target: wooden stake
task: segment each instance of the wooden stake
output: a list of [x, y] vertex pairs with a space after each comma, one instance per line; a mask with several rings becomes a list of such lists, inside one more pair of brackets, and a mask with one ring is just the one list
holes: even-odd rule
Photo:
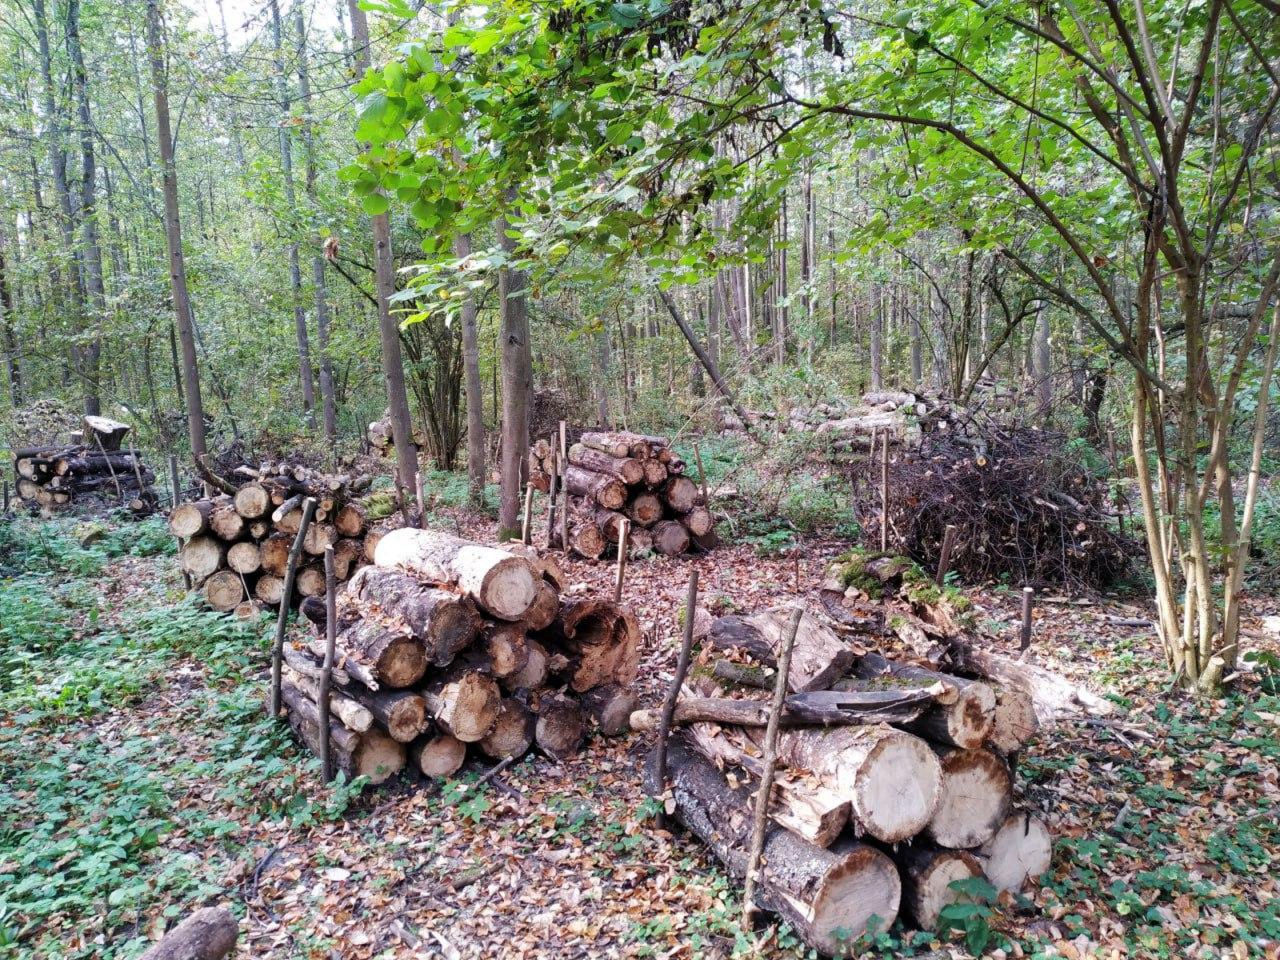
[[105, 459], [109, 474], [115, 487], [116, 495], [118, 500], [123, 500], [122, 488], [111, 461], [102, 443], [101, 436], [95, 431], [89, 431], [92, 432], [99, 451]]
[[561, 534], [561, 547], [567, 556], [570, 550], [568, 537], [569, 525], [569, 510], [567, 484], [565, 480], [568, 465], [567, 450], [567, 424], [566, 420], [559, 420], [559, 467], [561, 474], [560, 488], [562, 497], [560, 520]]
[[[172, 506], [176, 508], [180, 500], [180, 485], [177, 455], [170, 455], [169, 460], [169, 465], [172, 501]], [[190, 592], [194, 584], [190, 573], [184, 569], [182, 573], [185, 589]], [[176, 537], [179, 556], [184, 545], [183, 538]]]
[[614, 603], [621, 603], [628, 550], [631, 521], [625, 518], [620, 522], [614, 593], [613, 599]]
[[701, 457], [698, 443], [694, 441], [693, 446], [694, 459], [698, 469], [701, 489], [703, 500], [703, 504], [709, 506], [709, 496], [707, 478]]
[[888, 553], [889, 496], [888, 489], [888, 430], [881, 437], [881, 505], [882, 509], [881, 548], [882, 553]]
[[799, 545], [793, 549], [793, 556], [794, 592], [799, 596], [801, 589], [800, 552]]
[[522, 524], [522, 534], [521, 539], [523, 544], [527, 545], [531, 544], [532, 509], [533, 503], [534, 486], [532, 482], [528, 482], [526, 486], [526, 492], [524, 506], [524, 512]]
[[[685, 608], [685, 618], [681, 649], [679, 655], [675, 674], [664, 701], [655, 748], [655, 783], [659, 792], [659, 800], [665, 791], [667, 746], [678, 697], [690, 664], [694, 621], [698, 591], [698, 571], [696, 567], [691, 570]], [[665, 826], [665, 813], [661, 809], [656, 818], [659, 826]]]
[[958, 532], [956, 525], [947, 524], [945, 529], [935, 579], [935, 583], [939, 586], [943, 586]]
[[298, 560], [303, 548], [306, 533], [316, 509], [317, 501], [311, 497], [307, 497], [304, 503], [302, 519], [288, 557], [272, 652], [271, 697], [271, 715], [279, 718], [281, 707], [281, 670], [284, 640], [291, 603]]
[[1025, 652], [1030, 648], [1032, 633], [1032, 610], [1035, 591], [1033, 587], [1028, 586], [1023, 588], [1021, 614], [1021, 624], [1020, 651]]
[[555, 529], [555, 525], [558, 497], [559, 462], [558, 457], [558, 451], [551, 442], [552, 468], [549, 483], [547, 521], [547, 544], [548, 550], [552, 546]]
[[9, 511], [10, 501], [10, 488], [8, 480], [3, 480], [3, 510], [6, 515]]
[[419, 510], [419, 525], [421, 529], [426, 529], [428, 525], [427, 518], [425, 487], [425, 482], [423, 476], [422, 471], [418, 470], [416, 477], [416, 497]]
[[336, 644], [337, 622], [336, 600], [337, 584], [333, 545], [326, 545], [324, 554], [326, 629], [325, 655], [318, 687], [319, 729], [319, 740], [323, 782], [327, 785], [333, 778], [332, 762], [330, 754], [329, 721], [330, 702], [329, 698]]
[[784, 634], [763, 748], [763, 767], [755, 798], [753, 828], [744, 881], [743, 919], [749, 929], [755, 910], [753, 900], [756, 878], [763, 850], [768, 817], [768, 807], [777, 761], [777, 740], [781, 714], [786, 695], [793, 647], [804, 611], [803, 607], [797, 606], [793, 612]]

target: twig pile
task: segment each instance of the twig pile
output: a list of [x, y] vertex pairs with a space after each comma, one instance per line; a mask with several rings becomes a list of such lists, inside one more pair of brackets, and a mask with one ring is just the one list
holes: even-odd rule
[[[590, 721], [608, 736], [624, 733], [636, 701], [629, 689], [638, 665], [640, 629], [629, 607], [587, 597], [561, 597], [562, 575], [553, 560], [540, 558], [534, 549], [513, 543], [500, 550], [438, 532], [405, 528], [389, 532], [377, 545], [374, 565], [361, 568], [339, 595], [335, 667], [331, 691], [330, 754], [349, 777], [364, 776], [381, 783], [411, 762], [427, 777], [449, 777], [459, 770], [471, 749], [497, 760], [518, 757], [534, 746], [560, 760], [581, 749]], [[323, 628], [304, 647], [287, 648], [281, 692], [291, 725], [313, 752], [320, 753], [318, 693], [324, 651]], [[321, 627], [327, 623], [323, 602], [307, 599], [302, 611]]]
[[86, 416], [77, 443], [19, 448], [14, 451], [16, 483], [15, 488], [18, 497], [38, 507], [46, 518], [71, 505], [76, 498], [92, 494], [104, 502], [113, 502], [125, 506], [136, 514], [148, 514], [156, 508], [157, 500], [152, 487], [156, 475], [141, 462], [135, 451], [122, 451], [121, 446], [131, 428], [126, 424], [100, 417]]
[[665, 555], [678, 555], [694, 549], [709, 550], [715, 545], [714, 520], [696, 483], [685, 475], [686, 467], [665, 438], [624, 432], [584, 432], [579, 441], [566, 448], [563, 462], [555, 441], [539, 440], [530, 447], [529, 482], [534, 488], [552, 495], [567, 494], [567, 512], [558, 523], [550, 521], [549, 539], [588, 559], [599, 559], [628, 531], [629, 553], [639, 555], [652, 551]]
[[[764, 840], [764, 870], [756, 877], [755, 904], [783, 916], [813, 949], [842, 955], [875, 918], [884, 930], [903, 909], [921, 929], [935, 929], [943, 908], [966, 895], [952, 883], [983, 877], [999, 890], [1017, 891], [1049, 867], [1050, 835], [1041, 819], [1013, 807], [1013, 759], [1043, 721], [1071, 708], [1078, 691], [1042, 670], [974, 649], [961, 613], [904, 558], [841, 563], [832, 570], [823, 595], [827, 613], [802, 616], [792, 652], [776, 747], [777, 770]], [[649, 768], [649, 786], [740, 880], [746, 871], [755, 788], [769, 772], [765, 730], [771, 709], [764, 689], [774, 687], [788, 609], [777, 608], [750, 616], [727, 616], [712, 622], [673, 721], [682, 727], [669, 745], [667, 785]], [[897, 634], [899, 653], [892, 659], [842, 635], [860, 632]], [[884, 606], [882, 619], [857, 615], [869, 589]], [[632, 717], [636, 729], [656, 727], [654, 715], [641, 711]]]
[[335, 546], [335, 566], [339, 580], [345, 580], [370, 558], [382, 531], [369, 531], [366, 510], [355, 498], [370, 485], [370, 478], [326, 474], [301, 465], [275, 463], [238, 467], [232, 474], [241, 484], [214, 475], [205, 468], [201, 471], [223, 492], [219, 495], [176, 505], [168, 516], [169, 531], [180, 540], [179, 562], [212, 609], [250, 618], [265, 606], [277, 606], [282, 600], [290, 549], [302, 522], [304, 500], [314, 497], [317, 508], [302, 545], [307, 562], [296, 571], [295, 588], [298, 596], [320, 596], [326, 588], [321, 560], [326, 546]]

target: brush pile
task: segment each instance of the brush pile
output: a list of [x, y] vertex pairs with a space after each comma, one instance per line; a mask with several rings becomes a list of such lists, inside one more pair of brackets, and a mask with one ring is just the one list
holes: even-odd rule
[[530, 453], [529, 482], [537, 489], [552, 495], [567, 494], [568, 515], [550, 525], [551, 542], [558, 544], [567, 537], [568, 548], [582, 557], [595, 560], [605, 555], [621, 536], [624, 520], [629, 521], [629, 553], [637, 556], [653, 551], [668, 556], [715, 547], [714, 519], [696, 483], [685, 475], [686, 467], [665, 438], [624, 432], [586, 432], [568, 448], [562, 464], [559, 450], [546, 440], [533, 443]]
[[[330, 749], [337, 769], [381, 783], [410, 763], [428, 777], [451, 777], [473, 751], [495, 760], [517, 757], [534, 747], [558, 760], [578, 752], [591, 725], [608, 735], [625, 734], [636, 700], [628, 688], [636, 676], [641, 633], [629, 607], [582, 596], [563, 597], [560, 568], [532, 548], [512, 543], [499, 550], [438, 532], [405, 528], [389, 532], [377, 545], [373, 565], [362, 567], [339, 594], [335, 666], [331, 696]], [[319, 753], [317, 697], [326, 623], [323, 603], [307, 599], [301, 609], [318, 627], [305, 646], [286, 649], [282, 693], [292, 727], [312, 750]]]
[[326, 546], [334, 546], [337, 577], [344, 581], [370, 559], [382, 531], [369, 531], [366, 510], [356, 497], [370, 485], [370, 478], [326, 474], [302, 465], [275, 463], [238, 467], [231, 475], [242, 481], [239, 487], [220, 477], [209, 474], [223, 492], [218, 496], [175, 505], [168, 518], [169, 531], [180, 540], [179, 561], [212, 609], [248, 617], [265, 607], [281, 603], [289, 554], [303, 518], [305, 499], [316, 499], [314, 516], [303, 541], [303, 553], [295, 578], [295, 590], [300, 597], [320, 596], [325, 588], [322, 559]]
[[[1081, 706], [1106, 713], [1106, 705], [1047, 672], [976, 648], [959, 595], [933, 586], [908, 559], [854, 557], [835, 565], [824, 588], [824, 610], [803, 615], [794, 645], [777, 749], [778, 767], [757, 890], [758, 905], [785, 918], [810, 947], [827, 954], [846, 954], [874, 917], [885, 930], [903, 910], [920, 929], [935, 929], [943, 907], [965, 897], [963, 880], [983, 877], [999, 890], [1016, 891], [1049, 868], [1050, 836], [1044, 821], [1014, 805], [1013, 759], [1043, 723]], [[763, 771], [762, 750], [778, 660], [791, 609], [779, 608], [713, 620], [676, 709], [665, 784], [660, 788], [651, 762], [647, 785], [688, 830], [705, 842], [730, 873], [742, 880], [750, 846], [755, 791]], [[632, 728], [653, 729], [659, 719], [650, 711], [637, 711]], [[891, 658], [874, 648], [894, 648]]]
[[131, 429], [129, 425], [102, 417], [85, 416], [80, 433], [69, 444], [25, 447], [14, 450], [16, 493], [20, 499], [38, 508], [45, 518], [92, 495], [99, 503], [123, 506], [139, 515], [151, 513], [158, 502], [153, 487], [156, 475], [141, 462], [136, 452], [121, 450], [122, 443]]

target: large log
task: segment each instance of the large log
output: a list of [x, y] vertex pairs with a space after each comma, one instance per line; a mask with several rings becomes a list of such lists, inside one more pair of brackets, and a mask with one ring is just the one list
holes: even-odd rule
[[668, 480], [669, 472], [667, 466], [660, 460], [656, 458], [651, 458], [642, 461], [643, 473], [643, 480], [646, 486], [652, 489], [662, 486]]
[[284, 577], [287, 568], [289, 553], [292, 547], [293, 537], [283, 532], [271, 534], [259, 544], [261, 568], [265, 573], [278, 577]]
[[697, 485], [689, 478], [682, 476], [671, 477], [664, 487], [664, 496], [667, 503], [676, 514], [683, 514], [693, 509], [697, 504], [699, 494]]
[[411, 634], [421, 645], [427, 659], [437, 666], [446, 666], [476, 638], [481, 621], [473, 602], [468, 598], [428, 585], [401, 571], [375, 566], [365, 566], [356, 572], [347, 585], [347, 595], [367, 604], [376, 604], [382, 611], [403, 621]]
[[367, 512], [363, 506], [357, 503], [347, 503], [338, 510], [334, 518], [334, 526], [342, 537], [356, 538], [361, 536], [365, 531], [367, 524]]
[[359, 620], [339, 633], [337, 647], [345, 662], [360, 668], [381, 686], [397, 689], [411, 686], [424, 676], [427, 666], [427, 658], [422, 644], [403, 628], [391, 628], [374, 620]]
[[555, 622], [539, 637], [550, 650], [562, 654], [565, 662], [555, 673], [576, 692], [582, 692], [607, 683], [629, 684], [635, 679], [639, 660], [641, 634], [637, 620], [629, 607], [595, 598], [575, 597], [564, 600]]
[[439, 734], [434, 736], [427, 736], [414, 743], [410, 750], [411, 757], [424, 776], [441, 779], [453, 776], [462, 766], [466, 758], [466, 744], [447, 734]]
[[212, 610], [225, 613], [233, 611], [245, 597], [245, 588], [240, 574], [230, 570], [220, 570], [209, 576], [201, 588], [206, 602]]
[[569, 697], [562, 695], [544, 695], [538, 704], [535, 728], [535, 742], [540, 749], [556, 760], [564, 760], [579, 750], [585, 737], [586, 729], [580, 705]]
[[252, 482], [244, 485], [239, 488], [233, 498], [234, 508], [239, 515], [247, 520], [256, 520], [265, 517], [271, 509], [272, 504], [270, 491], [260, 483]]
[[977, 846], [989, 840], [1005, 821], [1011, 804], [1012, 781], [1009, 769], [997, 755], [987, 750], [966, 750], [944, 747], [934, 747], [942, 763], [942, 797], [924, 833], [935, 843], [953, 849], [963, 849]]
[[254, 596], [264, 603], [273, 606], [279, 604], [283, 598], [283, 578], [270, 574], [262, 574], [257, 580], [254, 586]]
[[1114, 705], [1086, 689], [1049, 670], [1027, 662], [1014, 660], [1004, 656], [980, 649], [966, 643], [954, 643], [949, 652], [950, 659], [957, 669], [967, 674], [987, 679], [1024, 692], [1031, 698], [1039, 724], [1049, 724], [1056, 720], [1085, 713], [1100, 716], [1108, 715], [1114, 712]]
[[604, 536], [593, 520], [589, 519], [572, 524], [569, 533], [569, 547], [581, 557], [594, 560], [599, 559], [605, 551], [606, 541]]
[[1039, 877], [1048, 871], [1051, 864], [1052, 842], [1049, 830], [1042, 820], [1024, 811], [1018, 810], [1010, 814], [992, 837], [974, 852], [982, 866], [988, 880], [998, 891], [1020, 892], [1028, 881]]
[[[832, 955], [849, 953], [875, 917], [880, 931], [889, 928], [897, 916], [901, 890], [896, 868], [883, 853], [859, 843], [833, 851], [812, 844], [783, 828], [771, 826], [766, 833], [762, 869], [756, 883], [756, 905], [782, 916], [810, 948]], [[731, 786], [713, 764], [691, 749], [682, 734], [675, 735], [668, 748], [667, 763], [677, 819], [708, 846], [732, 876], [740, 880], [745, 876], [750, 842], [754, 791], [746, 786]], [[651, 763], [645, 771], [649, 793], [662, 796], [665, 786], [656, 783]]]
[[[175, 505], [168, 518], [168, 529], [173, 536], [187, 539], [203, 533], [207, 530], [209, 518], [214, 504], [208, 499]], [[19, 493], [23, 485], [19, 484]]]
[[[835, 632], [806, 612], [796, 636], [788, 685], [792, 693], [826, 689], [852, 665], [856, 654]], [[739, 649], [758, 662], [775, 667], [785, 623], [792, 609], [787, 606], [780, 606], [752, 616], [731, 615], [719, 618], [713, 622], [707, 641], [714, 649], [723, 651]]]
[[221, 960], [233, 951], [238, 934], [238, 921], [229, 910], [219, 907], [208, 907], [197, 910], [168, 932], [142, 955], [140, 960]]
[[534, 602], [526, 612], [523, 623], [527, 630], [536, 632], [543, 630], [550, 626], [554, 621], [559, 609], [559, 596], [555, 588], [544, 579], [538, 583], [537, 595]]
[[236, 511], [233, 501], [230, 497], [221, 497], [214, 501], [213, 506], [209, 519], [209, 527], [212, 532], [221, 539], [228, 542], [233, 542], [241, 538], [244, 534], [246, 525], [245, 518]]
[[604, 537], [611, 543], [617, 543], [621, 534], [621, 526], [623, 521], [628, 519], [626, 515], [618, 511], [605, 509], [592, 504], [591, 515]]
[[606, 474], [597, 473], [571, 464], [564, 472], [565, 485], [569, 494], [590, 499], [600, 506], [612, 510], [620, 510], [627, 502], [627, 486], [620, 481]]
[[714, 521], [710, 510], [704, 506], [696, 506], [679, 518], [692, 536], [702, 537], [711, 533], [714, 527]]
[[[865, 725], [880, 723], [904, 723], [920, 715], [932, 700], [928, 690], [900, 692], [884, 691], [858, 692], [828, 691], [813, 691], [789, 695], [784, 702], [780, 720], [783, 727]], [[770, 705], [766, 700], [702, 697], [684, 697], [677, 703], [672, 722], [677, 725], [705, 722], [751, 727], [766, 727]], [[634, 713], [630, 722], [634, 729], [644, 731], [656, 729], [656, 711], [642, 710]]]
[[[375, 720], [373, 712], [343, 691], [330, 688], [330, 711], [343, 725], [354, 732], [363, 733], [373, 728]], [[315, 668], [315, 673], [310, 668], [315, 665], [308, 664], [305, 673], [298, 668], [301, 664], [298, 658], [306, 656], [301, 652], [286, 646], [286, 662], [282, 675], [299, 688], [315, 703], [319, 704], [319, 668]]]
[[438, 582], [453, 585], [472, 598], [481, 608], [497, 618], [512, 621], [519, 620], [534, 601], [536, 594], [536, 579], [531, 563], [506, 551], [479, 545], [441, 532], [404, 528], [390, 532], [378, 542], [374, 561], [379, 567], [398, 568]]
[[929, 931], [936, 930], [943, 907], [960, 902], [972, 902], [972, 896], [952, 887], [953, 883], [983, 876], [982, 866], [972, 854], [964, 851], [944, 849], [921, 841], [901, 846], [895, 851], [894, 857], [900, 867], [903, 880], [903, 907], [919, 929]]
[[242, 541], [231, 545], [227, 552], [226, 560], [229, 568], [237, 573], [248, 575], [256, 573], [261, 567], [261, 551], [259, 545], [248, 541]]
[[517, 699], [507, 697], [502, 699], [497, 718], [491, 730], [478, 743], [479, 748], [489, 757], [499, 760], [523, 755], [533, 744], [535, 736], [536, 718], [526, 705]]
[[517, 674], [527, 665], [529, 654], [525, 627], [521, 624], [501, 622], [486, 624], [483, 632], [484, 664], [492, 676], [500, 680]]
[[651, 527], [662, 519], [663, 513], [663, 504], [659, 497], [651, 493], [640, 493], [626, 506], [626, 513], [636, 527]]
[[418, 693], [403, 690], [371, 691], [352, 684], [348, 694], [366, 708], [393, 739], [403, 743], [412, 742], [430, 728], [431, 724], [425, 699]]
[[[406, 753], [404, 746], [375, 728], [362, 733], [356, 733], [343, 726], [335, 717], [331, 717], [329, 731], [330, 742], [329, 751], [336, 767], [350, 779], [366, 775], [373, 784], [384, 782], [404, 767]], [[313, 753], [319, 755], [319, 712], [315, 703], [297, 685], [282, 679], [281, 696], [286, 706], [290, 725]]]
[[989, 746], [1005, 755], [1016, 753], [1034, 737], [1039, 728], [1034, 699], [1027, 690], [1003, 684], [992, 684], [996, 700], [992, 729], [989, 739]]
[[455, 669], [428, 684], [422, 691], [428, 710], [440, 730], [465, 743], [481, 741], [490, 731], [496, 722], [501, 704], [501, 694], [494, 680], [478, 671], [467, 669]]
[[92, 415], [87, 415], [83, 418], [84, 438], [87, 446], [96, 447], [105, 452], [112, 452], [119, 451], [124, 438], [131, 430], [130, 425], [104, 417]]
[[226, 544], [214, 537], [206, 534], [192, 537], [183, 547], [180, 554], [180, 565], [198, 584], [222, 568], [225, 557]]
[[629, 486], [638, 485], [645, 480], [646, 472], [644, 464], [639, 460], [628, 457], [614, 457], [609, 454], [581, 443], [576, 443], [569, 448], [568, 459], [570, 464], [598, 473], [607, 475]]
[[603, 452], [615, 458], [624, 458], [642, 453], [647, 456], [649, 447], [640, 436], [623, 432], [614, 432], [597, 431], [583, 433], [579, 441], [582, 446]]
[[654, 549], [660, 554], [667, 556], [675, 556], [685, 553], [689, 548], [691, 542], [689, 533], [682, 523], [677, 521], [663, 520], [655, 524], [652, 530]]
[[897, 663], [872, 652], [858, 658], [853, 669], [855, 675], [865, 680], [905, 681], [913, 685], [924, 686], [935, 684], [954, 688], [956, 696], [947, 698], [949, 702], [937, 704], [918, 719], [908, 725], [911, 730], [936, 741], [967, 749], [980, 748], [991, 733], [995, 722], [996, 698], [994, 691], [987, 684], [944, 674], [911, 664]]

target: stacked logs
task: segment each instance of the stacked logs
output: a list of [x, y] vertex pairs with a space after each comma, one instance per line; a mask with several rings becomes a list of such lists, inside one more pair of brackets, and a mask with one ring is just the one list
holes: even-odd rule
[[47, 517], [72, 505], [76, 498], [92, 495], [106, 502], [115, 502], [138, 514], [150, 513], [155, 507], [154, 473], [143, 464], [135, 452], [121, 450], [121, 444], [131, 428], [126, 424], [100, 417], [86, 416], [79, 443], [21, 448], [14, 450], [15, 489], [19, 498], [36, 507]]
[[670, 556], [696, 549], [709, 551], [715, 544], [714, 519], [696, 483], [685, 475], [686, 466], [665, 438], [624, 432], [583, 432], [579, 441], [567, 447], [562, 463], [559, 449], [542, 439], [531, 446], [529, 481], [534, 488], [552, 494], [567, 492], [568, 514], [560, 524], [551, 523], [550, 541], [557, 544], [567, 536], [569, 549], [585, 558], [596, 559], [616, 550], [626, 519], [629, 523], [628, 545], [631, 555], [643, 555], [651, 551]]
[[[1015, 755], [1037, 731], [1037, 691], [997, 668], [998, 678], [965, 676], [901, 658], [891, 659], [846, 640], [819, 617], [805, 613], [796, 634], [777, 744], [777, 768], [765, 837], [764, 866], [757, 883], [757, 904], [784, 917], [813, 949], [842, 955], [875, 919], [885, 930], [902, 910], [920, 929], [936, 929], [943, 909], [975, 891], [955, 882], [982, 877], [998, 890], [1015, 892], [1049, 868], [1050, 836], [1044, 821], [1012, 804]], [[791, 610], [778, 607], [752, 616], [725, 616], [713, 622], [675, 712], [665, 783], [660, 789], [651, 762], [647, 783], [654, 794], [666, 789], [668, 808], [741, 880], [745, 872], [751, 840], [755, 790], [763, 771], [762, 751], [779, 654]], [[631, 717], [634, 729], [653, 729], [659, 721], [652, 711], [639, 711]], [[969, 667], [1003, 660], [989, 655], [968, 660]]]
[[306, 467], [287, 464], [265, 464], [259, 467], [239, 467], [232, 475], [245, 482], [237, 488], [223, 481], [231, 492], [176, 505], [168, 518], [168, 529], [179, 541], [179, 563], [212, 609], [250, 618], [266, 606], [277, 606], [282, 599], [290, 551], [303, 519], [305, 499], [315, 499], [317, 507], [305, 535], [295, 581], [296, 598], [323, 595], [325, 586], [322, 557], [326, 546], [334, 546], [336, 576], [344, 581], [370, 559], [381, 532], [368, 530], [366, 510], [354, 497], [369, 485], [368, 478], [325, 474]]
[[[607, 735], [625, 734], [636, 701], [629, 688], [638, 666], [640, 630], [629, 607], [586, 597], [563, 597], [559, 566], [518, 543], [495, 549], [439, 532], [405, 528], [389, 532], [377, 545], [373, 565], [362, 567], [338, 596], [335, 657], [330, 697], [330, 753], [337, 769], [381, 783], [410, 763], [425, 776], [439, 778], [455, 775], [472, 751], [498, 761], [520, 756], [533, 747], [560, 761], [579, 750], [591, 725]], [[318, 682], [324, 655], [325, 605], [307, 599], [301, 609], [319, 627], [305, 645], [286, 649], [282, 696], [293, 730], [318, 754]]]

